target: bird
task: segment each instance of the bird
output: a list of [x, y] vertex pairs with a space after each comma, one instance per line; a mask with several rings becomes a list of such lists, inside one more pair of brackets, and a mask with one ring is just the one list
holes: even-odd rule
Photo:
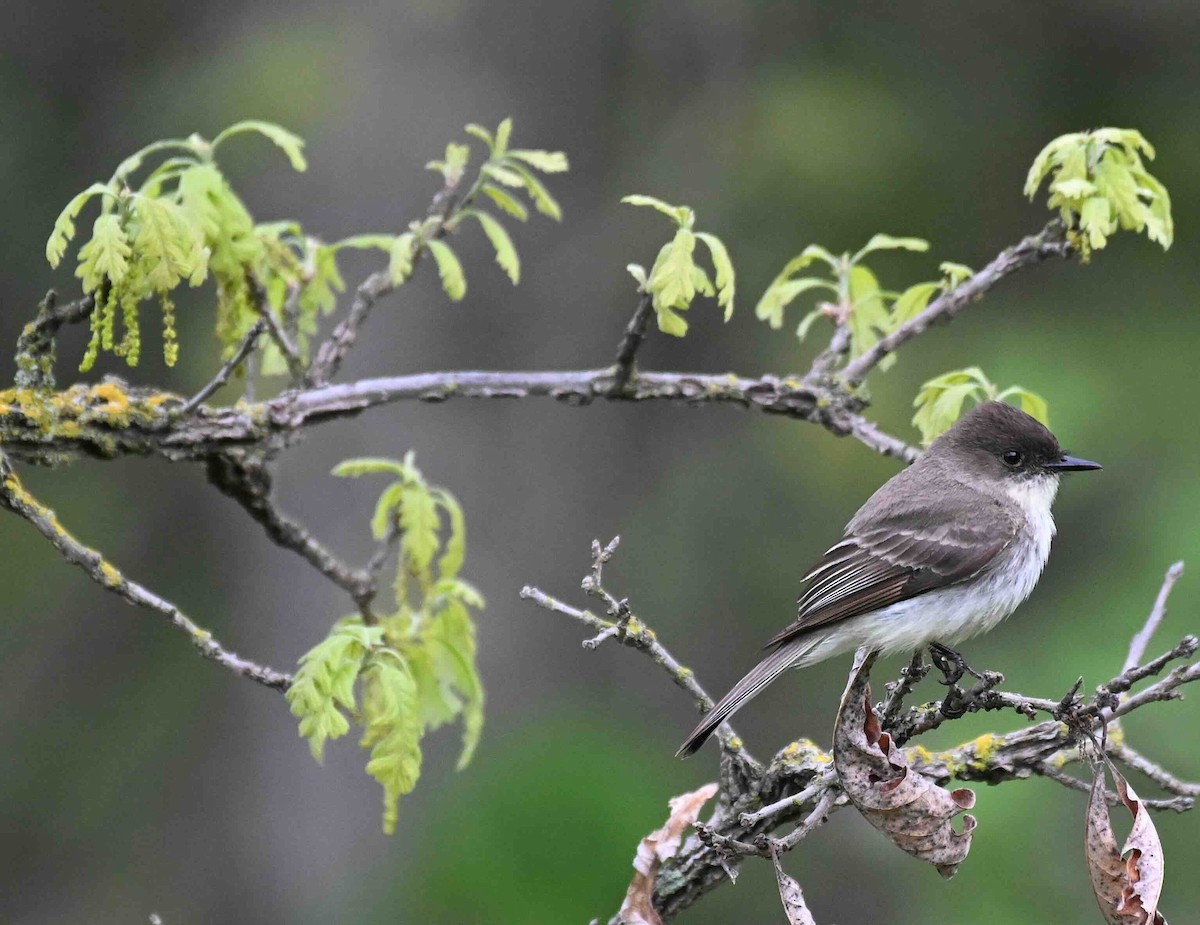
[[701, 720], [676, 753], [680, 758], [695, 753], [718, 726], [789, 668], [802, 668], [864, 646], [885, 655], [929, 647], [934, 661], [952, 684], [970, 669], [961, 655], [949, 646], [994, 628], [1030, 595], [1044, 569], [1055, 530], [1051, 509], [1062, 473], [1102, 469], [1100, 464], [1066, 454], [1049, 428], [1023, 410], [1000, 401], [984, 401], [968, 411], [908, 466], [879, 488], [849, 521], [842, 536], [803, 577], [797, 619], [767, 641], [768, 653]]

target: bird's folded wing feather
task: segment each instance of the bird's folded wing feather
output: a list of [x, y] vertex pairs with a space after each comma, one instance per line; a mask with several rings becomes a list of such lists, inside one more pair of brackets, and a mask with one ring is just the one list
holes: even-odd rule
[[1015, 538], [1020, 524], [998, 505], [976, 505], [969, 521], [939, 522], [932, 516], [923, 518], [920, 511], [904, 510], [892, 518], [872, 519], [869, 524], [851, 523], [846, 538], [828, 550], [804, 578], [806, 586], [798, 602], [798, 619], [771, 639], [767, 644], [770, 649], [813, 629], [868, 612], [962, 581], [978, 573]]

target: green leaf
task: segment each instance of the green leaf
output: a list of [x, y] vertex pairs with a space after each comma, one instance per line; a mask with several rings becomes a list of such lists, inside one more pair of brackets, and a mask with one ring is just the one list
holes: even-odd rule
[[478, 138], [486, 144], [490, 151], [494, 150], [495, 143], [492, 133], [483, 126], [473, 123], [465, 125], [465, 131], [469, 134]]
[[123, 281], [129, 270], [129, 258], [132, 252], [118, 215], [110, 213], [99, 216], [94, 223], [92, 237], [79, 251], [79, 265], [75, 273], [82, 281], [84, 292], [96, 292], [106, 279], [115, 287]]
[[403, 485], [400, 503], [400, 521], [402, 532], [401, 551], [410, 564], [414, 573], [426, 573], [439, 548], [438, 535], [440, 524], [436, 503], [428, 488], [423, 484], [410, 482]]
[[974, 271], [964, 264], [945, 261], [939, 264], [939, 269], [945, 277], [947, 291], [956, 288], [974, 275]]
[[493, 156], [497, 158], [501, 157], [506, 154], [513, 124], [512, 117], [507, 117], [499, 125], [495, 136], [495, 140], [493, 150]]
[[835, 255], [820, 245], [814, 244], [808, 246], [797, 256], [793, 258], [785, 265], [778, 278], [788, 278], [794, 273], [805, 268], [817, 260], [827, 263], [835, 272], [839, 269], [840, 261]]
[[694, 213], [688, 206], [675, 206], [654, 197], [640, 194], [632, 194], [622, 197], [621, 202], [635, 206], [652, 208], [668, 217], [682, 228], [690, 228], [694, 222]]
[[852, 306], [848, 318], [851, 335], [851, 356], [858, 356], [875, 344], [879, 339], [879, 332], [886, 330], [889, 324], [889, 317], [879, 282], [875, 275], [864, 266], [856, 265], [851, 268], [849, 276], [849, 293]]
[[476, 644], [474, 624], [464, 605], [453, 603], [443, 609], [430, 624], [423, 635], [430, 644], [428, 650], [433, 660], [437, 677], [442, 686], [452, 688], [460, 699], [464, 726], [462, 751], [457, 766], [459, 770], [465, 768], [470, 761], [479, 739], [483, 724], [484, 694], [476, 663]]
[[417, 685], [407, 661], [398, 651], [388, 648], [375, 652], [363, 676], [363, 715], [364, 733], [360, 744], [371, 751], [365, 771], [382, 786], [384, 792], [383, 829], [386, 834], [394, 834], [398, 816], [398, 804], [401, 797], [413, 790], [420, 776], [422, 757], [420, 744], [423, 730], [420, 718]]
[[347, 248], [362, 250], [377, 249], [389, 254], [396, 241], [396, 236], [391, 234], [361, 234], [342, 239], [329, 245], [334, 251]]
[[489, 162], [480, 169], [483, 174], [494, 179], [505, 186], [515, 188], [525, 188], [527, 184], [525, 179], [516, 167], [509, 169], [498, 164]]
[[671, 336], [682, 337], [686, 335], [688, 325], [685, 319], [669, 307], [665, 306], [656, 310], [657, 322], [659, 330]]
[[76, 233], [75, 219], [92, 197], [106, 194], [115, 198], [116, 194], [105, 184], [95, 183], [72, 198], [56, 219], [52, 232], [47, 241], [45, 253], [51, 267], [57, 267], [65, 253], [67, 246]]
[[514, 164], [513, 169], [521, 178], [526, 189], [538, 211], [557, 221], [561, 221], [562, 215], [561, 207], [551, 195], [543, 183], [534, 176], [529, 170]]
[[314, 760], [323, 763], [325, 741], [342, 737], [349, 729], [349, 724], [341, 710], [355, 711], [356, 707], [354, 689], [366, 652], [381, 639], [381, 630], [362, 626], [360, 622], [344, 621], [337, 625], [327, 638], [301, 657], [298, 670], [286, 695], [292, 714], [300, 719], [299, 734], [308, 741]]
[[821, 309], [814, 309], [804, 316], [797, 328], [796, 334], [799, 340], [803, 342], [816, 320], [825, 314]]
[[337, 477], [360, 477], [364, 475], [383, 474], [390, 474], [402, 478], [407, 476], [409, 470], [401, 464], [386, 458], [364, 457], [345, 460], [334, 467], [331, 474]]
[[507, 274], [514, 285], [519, 282], [520, 270], [519, 258], [512, 240], [503, 225], [492, 215], [478, 210], [468, 210], [464, 214], [477, 220], [494, 248], [497, 263]]
[[481, 191], [486, 195], [503, 211], [521, 221], [526, 221], [528, 217], [528, 211], [525, 206], [501, 188], [491, 184], [484, 184]]
[[862, 258], [871, 253], [880, 250], [902, 249], [912, 251], [923, 252], [928, 250], [929, 244], [926, 240], [913, 237], [896, 237], [885, 234], [875, 234], [851, 259], [851, 263], [858, 263]]
[[978, 367], [971, 367], [966, 369], [953, 371], [934, 378], [923, 384], [914, 402], [914, 406], [917, 410], [913, 418], [913, 424], [921, 433], [923, 443], [928, 444], [952, 425], [962, 413], [964, 403], [969, 399], [977, 401], [995, 395], [995, 387]]
[[645, 290], [647, 283], [647, 276], [645, 268], [639, 264], [631, 263], [626, 266], [627, 271], [639, 283], [639, 290]]
[[893, 303], [891, 313], [891, 326], [892, 330], [924, 311], [932, 297], [943, 288], [941, 282], [926, 282], [916, 284], [905, 290]]
[[470, 158], [470, 149], [468, 145], [450, 142], [447, 146], [444, 160], [431, 161], [425, 166], [429, 169], [439, 170], [443, 175], [447, 186], [456, 186], [461, 180]]
[[463, 269], [461, 264], [454, 252], [445, 242], [435, 239], [427, 241], [427, 245], [437, 264], [444, 291], [452, 301], [460, 301], [465, 295], [467, 286]]
[[377, 502], [371, 521], [371, 531], [374, 538], [380, 541], [386, 539], [398, 518], [398, 512], [401, 504], [404, 487], [403, 482], [397, 482], [388, 486], [381, 494]]
[[708, 247], [714, 266], [718, 305], [725, 309], [724, 319], [727, 323], [732, 315], [734, 307], [735, 281], [734, 269], [724, 244], [714, 235], [699, 231], [695, 236]]
[[785, 307], [806, 291], [822, 288], [837, 296], [837, 287], [827, 280], [811, 277], [787, 280], [780, 276], [764, 293], [755, 309], [755, 314], [758, 319], [767, 321], [771, 328], [778, 329], [782, 327]]
[[693, 256], [695, 244], [695, 236], [693, 232], [681, 227], [670, 242], [661, 250], [648, 279], [648, 289], [655, 296], [655, 308], [660, 311], [665, 308], [686, 309], [695, 295], [695, 284]]
[[228, 127], [216, 136], [212, 143], [213, 150], [229, 138], [242, 133], [259, 133], [271, 141], [282, 150], [295, 170], [302, 173], [308, 166], [303, 153], [304, 141], [296, 135], [276, 124], [259, 120], [245, 120]]
[[135, 201], [137, 228], [132, 244], [149, 289], [161, 293], [169, 292], [183, 279], [191, 277], [208, 260], [203, 248], [203, 236], [199, 228], [191, 224], [181, 208], [168, 200], [139, 197]]
[[569, 168], [568, 160], [565, 153], [560, 151], [530, 150], [513, 150], [508, 153], [508, 157], [519, 159], [531, 167], [544, 173], [566, 172]]
[[389, 255], [389, 273], [393, 286], [402, 285], [412, 274], [414, 265], [416, 239], [414, 234], [409, 231], [396, 237], [392, 244]]
[[449, 492], [443, 489], [432, 489], [431, 494], [435, 502], [446, 512], [449, 524], [449, 532], [438, 563], [438, 572], [442, 579], [451, 579], [457, 577], [465, 559], [466, 530], [464, 513], [457, 499]]

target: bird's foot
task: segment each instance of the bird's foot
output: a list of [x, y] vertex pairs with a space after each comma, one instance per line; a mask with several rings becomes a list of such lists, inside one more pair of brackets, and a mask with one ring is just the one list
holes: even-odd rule
[[964, 674], [968, 674], [979, 680], [984, 680], [984, 676], [969, 665], [960, 653], [942, 644], [934, 642], [929, 644], [931, 660], [936, 668], [943, 674], [943, 678], [939, 683], [952, 688], [960, 681]]

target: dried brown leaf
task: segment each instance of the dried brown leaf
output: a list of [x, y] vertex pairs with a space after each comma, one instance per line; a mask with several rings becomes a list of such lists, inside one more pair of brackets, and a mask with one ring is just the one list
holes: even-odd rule
[[781, 900], [789, 925], [816, 925], [815, 921], [804, 900], [802, 891], [797, 881], [783, 870], [778, 852], [773, 850], [772, 857]]
[[662, 863], [675, 855], [679, 849], [684, 832], [695, 823], [705, 803], [718, 792], [718, 784], [712, 783], [692, 792], [673, 797], [669, 802], [670, 814], [664, 826], [643, 838], [639, 844], [633, 864], [636, 871], [619, 912], [619, 920], [626, 925], [662, 925], [662, 919], [653, 906], [653, 891], [657, 875]]
[[1167, 925], [1157, 907], [1164, 880], [1164, 857], [1161, 843], [1149, 813], [1133, 789], [1115, 767], [1110, 767], [1118, 793], [1133, 817], [1133, 826], [1122, 850], [1118, 851], [1105, 796], [1105, 775], [1102, 767], [1095, 768], [1087, 815], [1085, 846], [1092, 887], [1104, 919], [1111, 925]]
[[906, 756], [883, 729], [872, 705], [868, 675], [876, 655], [856, 656], [840, 706], [834, 734], [833, 756], [843, 789], [867, 821], [905, 851], [934, 865], [943, 877], [950, 878], [967, 855], [976, 821], [972, 815], [963, 815], [963, 832], [954, 830], [952, 819], [975, 804], [975, 794], [964, 788], [948, 791], [909, 767]]

